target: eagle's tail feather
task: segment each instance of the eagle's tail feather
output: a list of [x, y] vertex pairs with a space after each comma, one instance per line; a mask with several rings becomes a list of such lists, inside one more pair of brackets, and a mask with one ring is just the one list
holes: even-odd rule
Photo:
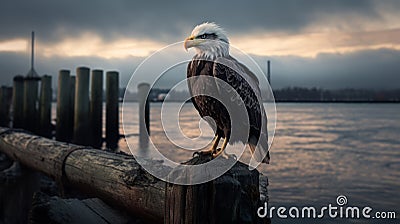
[[252, 155], [252, 157], [250, 161], [250, 166], [255, 168], [260, 162], [263, 163], [269, 164], [270, 160], [270, 157], [268, 143], [268, 138], [266, 134], [261, 132], [260, 137], [257, 142], [259, 143], [256, 145], [250, 142], [249, 143], [249, 147], [251, 151]]

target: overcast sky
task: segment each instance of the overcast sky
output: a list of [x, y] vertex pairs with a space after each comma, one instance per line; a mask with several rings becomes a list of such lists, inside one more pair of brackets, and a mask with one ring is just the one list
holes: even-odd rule
[[146, 1], [140, 4], [130, 0], [68, 1], [40, 0], [30, 1], [14, 0], [2, 2], [0, 9], [0, 85], [10, 85], [14, 75], [19, 74], [25, 75], [29, 69], [29, 40], [31, 31], [35, 29], [37, 40], [36, 69], [39, 74], [48, 74], [56, 76], [60, 69], [71, 69], [73, 73], [76, 67], [81, 65], [108, 70], [117, 70], [121, 72], [121, 86], [125, 86], [138, 64], [153, 52], [169, 44], [184, 40], [188, 36], [195, 25], [205, 21], [212, 21], [218, 23], [227, 31], [232, 45], [251, 55], [264, 68], [266, 60], [272, 60], [272, 80], [274, 89], [289, 86], [296, 86], [332, 88], [400, 88], [400, 9], [400, 1], [339, 0], [325, 1], [318, 0], [250, 1], [232, 1], [220, 2], [203, 0], [199, 1]]

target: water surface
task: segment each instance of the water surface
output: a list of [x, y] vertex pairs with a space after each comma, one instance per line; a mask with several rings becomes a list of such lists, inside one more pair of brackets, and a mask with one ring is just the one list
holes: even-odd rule
[[[260, 165], [259, 170], [269, 178], [269, 206], [314, 206], [318, 208], [330, 204], [336, 205], [336, 196], [343, 195], [347, 196], [349, 206], [370, 206], [375, 211], [395, 211], [398, 218], [400, 213], [400, 104], [380, 104], [278, 103], [277, 108], [276, 132], [271, 151], [271, 165]], [[199, 117], [194, 107], [189, 102], [181, 109], [179, 120], [181, 128], [172, 133], [175, 137], [183, 134], [190, 138], [196, 138], [196, 145], [207, 145], [213, 136], [212, 130], [203, 122], [199, 124]], [[151, 103], [151, 137], [162, 153], [167, 156], [173, 154], [178, 155], [178, 160], [184, 161], [191, 158], [192, 152], [180, 150], [169, 142], [163, 131], [160, 121], [161, 103]], [[138, 147], [138, 103], [127, 103], [125, 118], [126, 137], [131, 144]], [[327, 219], [324, 223], [362, 223], [375, 220], [337, 220]], [[274, 218], [272, 223], [297, 222], [311, 223], [304, 220], [284, 220]], [[130, 152], [126, 142], [122, 139], [119, 144], [122, 151]], [[167, 107], [180, 107], [175, 103], [167, 103]], [[389, 220], [379, 220], [379, 223], [387, 223]], [[163, 114], [167, 117], [176, 115]], [[121, 134], [123, 129], [121, 124]]]

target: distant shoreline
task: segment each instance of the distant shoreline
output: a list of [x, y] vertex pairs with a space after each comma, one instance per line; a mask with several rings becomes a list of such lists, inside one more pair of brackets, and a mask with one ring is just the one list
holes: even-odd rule
[[376, 104], [374, 103], [381, 104], [393, 104], [400, 103], [400, 101], [375, 101], [357, 100], [345, 100], [327, 101], [317, 101], [319, 100], [311, 101], [304, 100], [304, 101], [286, 100], [277, 100], [274, 102], [279, 103], [365, 103], [363, 104], [367, 103]]

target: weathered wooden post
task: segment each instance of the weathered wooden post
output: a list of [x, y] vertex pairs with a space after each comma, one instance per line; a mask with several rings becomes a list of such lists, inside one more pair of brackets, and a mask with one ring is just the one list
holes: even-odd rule
[[80, 145], [90, 145], [90, 139], [88, 139], [88, 134], [90, 134], [90, 129], [89, 106], [89, 77], [90, 69], [86, 67], [78, 67], [76, 71], [75, 99], [74, 118], [74, 129], [73, 142]]
[[51, 120], [51, 112], [52, 90], [52, 77], [47, 75], [44, 75], [41, 79], [41, 90], [40, 95], [39, 116], [39, 134], [42, 136], [50, 138], [52, 133]]
[[110, 71], [106, 73], [106, 142], [107, 147], [112, 149], [116, 149], [118, 145], [119, 135], [119, 73], [114, 71]]
[[0, 126], [7, 127], [11, 126], [10, 125], [10, 109], [12, 97], [12, 89], [11, 87], [1, 86], [0, 91]]
[[70, 88], [69, 101], [70, 104], [69, 109], [69, 125], [67, 131], [69, 137], [70, 135], [70, 140], [68, 141], [72, 141], [74, 129], [74, 122], [75, 104], [75, 93], [76, 77], [74, 76], [70, 76], [69, 83]]
[[56, 140], [64, 142], [71, 142], [71, 135], [69, 131], [73, 127], [72, 123], [70, 119], [71, 114], [70, 113], [70, 109], [72, 106], [70, 100], [70, 70], [59, 70], [58, 83], [57, 100], [57, 104], [56, 133]]
[[138, 89], [139, 111], [139, 143], [141, 148], [146, 148], [148, 145], [149, 138], [150, 132], [150, 127], [149, 108], [149, 104], [148, 95], [150, 91], [150, 85], [147, 83], [141, 83], [138, 85]]
[[102, 117], [103, 111], [102, 107], [103, 103], [103, 70], [93, 70], [91, 77], [91, 90], [90, 107], [91, 129], [91, 145], [97, 148], [101, 147], [102, 143]]
[[13, 82], [13, 128], [21, 128], [23, 127], [24, 117], [23, 112], [24, 92], [24, 80], [23, 76], [19, 75], [14, 77]]
[[24, 122], [24, 129], [31, 131], [35, 133], [37, 132], [38, 128], [37, 129], [38, 121], [38, 82], [40, 78], [33, 76], [27, 76], [24, 80], [24, 102], [23, 106]]
[[[255, 169], [250, 171], [246, 165], [238, 161], [233, 167], [224, 174], [216, 179], [203, 184], [191, 185], [178, 185], [167, 183], [166, 192], [164, 216], [164, 224], [211, 224], [223, 223], [246, 224], [254, 224], [263, 223], [261, 219], [257, 216], [257, 210], [261, 204], [260, 200], [259, 183], [259, 172]], [[188, 165], [198, 165], [204, 162], [195, 157], [195, 158], [188, 162]], [[181, 173], [181, 170], [177, 169], [176, 172]]]

